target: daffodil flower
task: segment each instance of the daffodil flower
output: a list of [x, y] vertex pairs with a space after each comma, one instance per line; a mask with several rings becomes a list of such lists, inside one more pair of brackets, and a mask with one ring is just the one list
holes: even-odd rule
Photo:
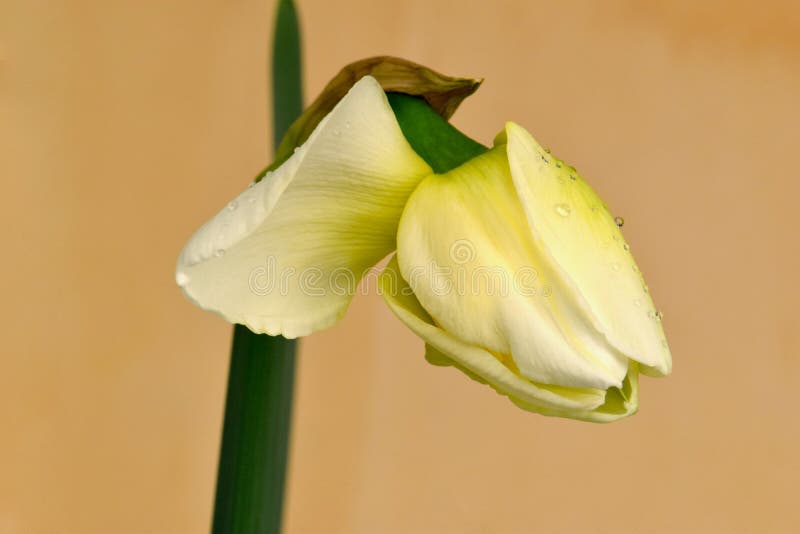
[[659, 317], [628, 246], [607, 207], [573, 168], [549, 154], [520, 126], [509, 122], [492, 148], [450, 171], [438, 175], [407, 141], [380, 85], [369, 75], [357, 82], [290, 158], [262, 180], [243, 191], [195, 234], [179, 256], [176, 280], [195, 304], [260, 333], [298, 337], [329, 327], [343, 316], [360, 280], [376, 262], [396, 251], [380, 278], [379, 289], [392, 311], [426, 343], [426, 359], [435, 365], [452, 365], [507, 396], [522, 408], [548, 415], [603, 422], [622, 418], [638, 410], [638, 372], [658, 377], [671, 372], [671, 358]]

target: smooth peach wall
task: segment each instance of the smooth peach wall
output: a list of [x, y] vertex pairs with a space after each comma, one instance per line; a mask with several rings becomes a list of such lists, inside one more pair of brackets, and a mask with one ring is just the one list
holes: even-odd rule
[[[455, 114], [456, 125], [487, 143], [509, 118], [521, 123], [557, 154], [577, 166], [626, 222], [624, 230], [662, 310], [676, 365], [669, 379], [642, 379], [640, 414], [604, 427], [532, 415], [452, 370], [426, 365], [420, 342], [393, 318], [377, 296], [358, 297], [342, 324], [302, 341], [286, 522], [287, 533], [798, 532], [800, 346], [797, 146], [800, 121], [800, 8], [796, 2], [670, 1], [347, 1], [299, 0], [305, 39], [306, 97], [311, 99], [340, 66], [357, 58], [386, 53], [407, 57], [454, 75], [485, 77], [485, 85]], [[0, 533], [190, 533], [207, 531], [210, 519], [231, 327], [187, 303], [173, 283], [174, 260], [186, 238], [269, 161], [266, 61], [273, 2], [248, 0], [198, 2], [185, 0], [95, 1], [0, 0], [0, 172], [3, 194], [0, 281]]]

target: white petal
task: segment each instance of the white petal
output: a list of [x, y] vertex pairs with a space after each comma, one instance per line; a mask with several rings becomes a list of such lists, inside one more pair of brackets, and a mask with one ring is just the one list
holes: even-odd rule
[[520, 126], [508, 122], [506, 129], [508, 157], [514, 184], [525, 211], [532, 234], [542, 249], [548, 253], [578, 297], [575, 306], [587, 308], [597, 327], [619, 351], [649, 367], [642, 371], [658, 374], [668, 374], [671, 369], [671, 358], [660, 320], [639, 270], [621, 233], [608, 209], [594, 191], [572, 168], [550, 155]]
[[454, 365], [475, 379], [488, 384], [501, 394], [508, 396], [526, 409], [549, 415], [590, 419], [589, 412], [603, 405], [606, 391], [594, 389], [575, 389], [537, 384], [516, 374], [495, 355], [484, 349], [464, 342], [438, 326], [417, 300], [405, 280], [401, 277], [397, 259], [393, 258], [380, 277], [380, 290], [389, 307], [408, 327], [425, 341], [429, 348], [425, 358], [437, 365]]
[[196, 233], [179, 256], [176, 278], [188, 297], [205, 309], [215, 311], [229, 321], [246, 325], [253, 331], [294, 338], [327, 327], [343, 315], [364, 272], [394, 249], [398, 221], [408, 197], [422, 178], [433, 171], [410, 147], [402, 133], [381, 87], [372, 77], [364, 77], [354, 86], [288, 161], [255, 185], [246, 190]]
[[542, 255], [531, 237], [526, 218], [513, 186], [504, 147], [498, 147], [446, 174], [427, 177], [410, 198], [400, 223], [397, 255], [401, 272], [424, 308], [442, 328], [464, 342], [498, 354], [509, 354], [522, 375], [537, 383], [571, 387], [604, 389], [621, 384], [628, 367], [627, 359], [612, 347], [573, 303], [570, 292], [546, 255]]

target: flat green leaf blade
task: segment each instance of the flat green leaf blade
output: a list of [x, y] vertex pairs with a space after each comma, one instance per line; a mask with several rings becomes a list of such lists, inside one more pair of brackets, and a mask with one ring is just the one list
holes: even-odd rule
[[[255, 334], [242, 325], [236, 325], [234, 331], [212, 531], [217, 534], [240, 533], [279, 533], [281, 527], [296, 357], [296, 340]], [[273, 88], [274, 147], [278, 145], [285, 132], [302, 111], [301, 57], [299, 27], [296, 10], [291, 0], [280, 0], [278, 7], [274, 37], [272, 70]]]
[[292, 0], [280, 0], [278, 10], [275, 27], [272, 69], [273, 103], [273, 138], [274, 148], [278, 147], [282, 138], [291, 125], [302, 114], [302, 75], [300, 33], [297, 13]]

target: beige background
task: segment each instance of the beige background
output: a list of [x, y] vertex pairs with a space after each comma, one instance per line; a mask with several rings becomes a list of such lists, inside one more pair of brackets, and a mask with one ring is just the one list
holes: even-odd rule
[[[486, 77], [485, 86], [456, 113], [455, 124], [486, 143], [512, 118], [582, 171], [626, 222], [624, 230], [662, 310], [674, 355], [676, 372], [666, 380], [643, 379], [640, 414], [614, 425], [600, 426], [530, 415], [454, 371], [426, 365], [421, 345], [374, 296], [357, 299], [343, 323], [302, 342], [286, 526], [288, 533], [798, 532], [800, 341], [798, 314], [798, 126], [800, 122], [800, 8], [796, 2], [643, 2], [639, 0], [546, 2], [301, 0], [308, 97], [312, 97], [341, 65], [380, 52], [404, 56], [451, 74]], [[262, 0], [80, 1], [0, 0], [0, 171], [2, 190], [0, 429], [0, 533], [204, 533], [209, 525], [231, 327], [186, 302], [173, 283], [174, 259], [187, 237], [268, 161], [269, 120], [265, 66], [273, 3]]]

